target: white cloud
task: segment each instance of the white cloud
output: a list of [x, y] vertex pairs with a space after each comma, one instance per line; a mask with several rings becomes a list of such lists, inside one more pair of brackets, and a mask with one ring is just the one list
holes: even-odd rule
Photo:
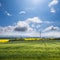
[[28, 27], [29, 26], [28, 23], [27, 23], [24, 21], [18, 21], [17, 24], [17, 26], [23, 27], [26, 26]]
[[19, 14], [26, 14], [26, 11], [20, 11]]
[[18, 27], [23, 28], [21, 27], [25, 28], [23, 27], [27, 28], [27, 32], [28, 30], [29, 32], [34, 30], [31, 26], [30, 28], [29, 22], [28, 24], [26, 20], [24, 21], [18, 21], [16, 27]]
[[42, 37], [56, 37], [54, 38], [60, 37], [60, 28], [58, 27], [56, 27], [52, 25], [53, 26], [50, 26], [44, 29], [42, 35], [41, 33]]
[[[27, 28], [27, 31], [31, 31], [35, 30], [35, 28], [33, 30], [33, 26], [31, 27], [30, 28], [30, 23], [33, 23], [31, 24], [35, 26], [34, 27], [36, 26], [34, 24], [37, 23], [42, 23], [42, 21], [37, 17], [32, 17], [34, 18], [29, 18], [24, 21], [18, 21], [16, 27], [20, 28], [24, 27], [22, 28]], [[37, 25], [37, 28], [41, 26], [39, 25]]]
[[21, 31], [26, 31], [30, 28], [29, 24], [24, 21], [18, 21], [16, 27], [17, 28]]
[[42, 20], [37, 17], [32, 17], [34, 18], [29, 18], [25, 21], [28, 23], [32, 22], [33, 23], [42, 23]]
[[49, 31], [59, 31], [60, 29], [59, 27], [50, 26], [48, 27], [45, 29], [44, 28], [44, 32]]
[[26, 19], [27, 24], [28, 23], [32, 23], [30, 22], [35, 23], [40, 23], [38, 24], [44, 23], [49, 24], [53, 22], [49, 21], [43, 21], [38, 17], [32, 17], [34, 18], [30, 18]]
[[57, 0], [53, 0], [49, 3], [48, 7], [49, 5], [50, 11], [50, 12], [55, 13], [56, 11], [54, 7], [54, 6], [58, 4], [59, 1]]
[[9, 12], [5, 11], [5, 14], [8, 16], [12, 16]]
[[51, 7], [57, 4], [58, 4], [58, 0], [53, 0], [49, 3], [49, 7]]
[[28, 31], [34, 31], [34, 29], [30, 27], [29, 26]]
[[8, 26], [4, 27], [0, 27], [0, 33], [1, 33], [4, 32], [2, 33], [6, 32], [10, 32], [14, 30], [15, 26]]

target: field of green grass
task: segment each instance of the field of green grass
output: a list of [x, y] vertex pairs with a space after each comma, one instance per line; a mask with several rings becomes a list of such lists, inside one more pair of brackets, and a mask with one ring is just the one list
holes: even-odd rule
[[45, 40], [42, 40], [38, 41], [20, 41], [10, 42], [4, 43], [0, 43], [0, 60], [60, 60], [60, 40], [54, 40], [56, 41], [52, 40], [48, 40], [50, 41]]

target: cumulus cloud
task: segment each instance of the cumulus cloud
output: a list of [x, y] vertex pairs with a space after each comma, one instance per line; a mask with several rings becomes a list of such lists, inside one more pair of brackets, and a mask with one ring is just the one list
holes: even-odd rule
[[25, 22], [27, 21], [18, 21], [15, 29], [17, 31], [25, 32], [26, 31], [30, 28], [28, 23]]
[[19, 14], [26, 14], [26, 11], [20, 11]]
[[27, 31], [27, 27], [17, 27], [13, 30], [18, 31], [24, 32]]
[[10, 32], [14, 30], [15, 26], [7, 26], [5, 27], [0, 27], [0, 33], [5, 32]]
[[5, 14], [8, 16], [12, 16], [9, 12], [5, 11]]
[[32, 17], [34, 18], [30, 18], [26, 19], [26, 23], [30, 24], [31, 22], [31, 27], [34, 29], [30, 29], [36, 31], [36, 28], [40, 28], [40, 25], [44, 22], [38, 17]]
[[59, 1], [57, 0], [52, 0], [49, 4], [48, 6], [50, 7], [50, 12], [55, 13], [56, 11], [54, 7], [54, 6], [58, 4]]
[[44, 31], [44, 32], [49, 31], [59, 31], [60, 29], [59, 27], [51, 26], [47, 27]]
[[[29, 18], [24, 21], [18, 21], [16, 27], [17, 29], [18, 27], [18, 30], [22, 31], [22, 28], [25, 29], [23, 31], [27, 31], [25, 30], [29, 31], [33, 31], [34, 30], [33, 27], [30, 27], [30, 23], [34, 23], [32, 24], [35, 26], [34, 24], [37, 23], [42, 23], [41, 19], [40, 19], [37, 17], [32, 17], [34, 18]], [[37, 26], [40, 27], [40, 25]]]
[[32, 17], [34, 18], [30, 18], [26, 19], [27, 24], [28, 23], [32, 23], [30, 22], [39, 24], [44, 23], [49, 24], [53, 22], [49, 21], [43, 21], [38, 17]]
[[26, 21], [18, 21], [17, 24], [17, 26], [24, 27], [24, 26], [28, 27], [29, 26], [27, 22], [26, 24]]
[[54, 38], [60, 37], [60, 28], [52, 25], [53, 26], [50, 26], [44, 29], [42, 35], [42, 37], [54, 37], [52, 38], [56, 37]]
[[25, 21], [28, 23], [32, 22], [33, 23], [42, 23], [42, 20], [37, 17], [32, 17], [34, 18], [29, 18]]
[[30, 27], [29, 23], [26, 22], [26, 20], [24, 21], [18, 21], [16, 25], [15, 29], [19, 29], [17, 31], [19, 30], [21, 32], [32, 31], [34, 30], [32, 29], [34, 28]]

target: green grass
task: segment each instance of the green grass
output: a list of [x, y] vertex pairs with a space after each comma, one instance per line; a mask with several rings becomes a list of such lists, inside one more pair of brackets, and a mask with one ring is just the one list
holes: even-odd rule
[[0, 43], [0, 60], [60, 60], [60, 41], [58, 40], [54, 40], [46, 41], [48, 40], [42, 41], [44, 40], [40, 41], [20, 41], [16, 42], [18, 41], [5, 43]]

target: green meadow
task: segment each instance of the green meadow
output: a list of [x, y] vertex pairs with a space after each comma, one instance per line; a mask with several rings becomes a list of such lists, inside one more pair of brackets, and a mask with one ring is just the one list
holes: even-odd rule
[[12, 41], [4, 43], [0, 43], [0, 60], [60, 60], [60, 40], [41, 40], [39, 41]]

